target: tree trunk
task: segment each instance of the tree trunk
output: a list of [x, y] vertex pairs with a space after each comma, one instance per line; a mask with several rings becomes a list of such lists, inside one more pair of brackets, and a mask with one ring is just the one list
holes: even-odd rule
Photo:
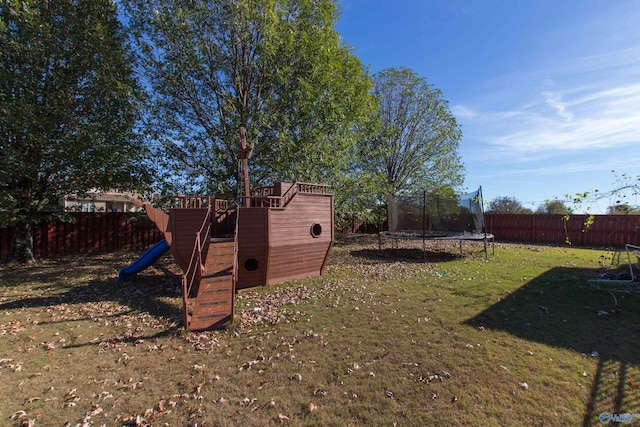
[[33, 238], [33, 229], [31, 223], [16, 223], [12, 244], [12, 258], [21, 263], [29, 263], [34, 261]]

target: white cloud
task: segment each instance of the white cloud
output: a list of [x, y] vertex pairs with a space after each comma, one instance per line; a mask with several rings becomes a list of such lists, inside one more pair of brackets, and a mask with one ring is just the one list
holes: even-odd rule
[[[596, 158], [592, 160], [578, 161], [573, 161], [569, 158], [564, 162], [524, 168], [515, 168], [509, 170], [509, 179], [516, 179], [520, 176], [525, 177], [550, 177], [565, 176], [568, 174], [577, 174], [599, 172], [604, 172], [613, 176], [612, 171], [620, 170], [637, 169], [637, 165], [640, 164], [640, 156], [624, 157], [626, 156], [609, 156], [611, 157]], [[504, 170], [495, 169], [482, 174], [483, 178], [504, 177]]]
[[459, 119], [460, 118], [462, 118], [473, 119], [477, 117], [477, 113], [471, 109], [465, 106], [461, 105], [456, 105], [451, 108], [452, 114]]
[[531, 92], [530, 97], [539, 99], [519, 108], [497, 111], [487, 111], [462, 105], [456, 106], [453, 111], [461, 121], [465, 131], [465, 125], [495, 153], [518, 160], [531, 160], [532, 156], [537, 158], [557, 155], [558, 151], [565, 152], [575, 150], [633, 147], [636, 151], [640, 144], [640, 85], [611, 82], [609, 87], [594, 88], [588, 85], [543, 91], [539, 96]]
[[558, 94], [551, 91], [546, 91], [542, 93], [546, 97], [545, 101], [551, 108], [555, 110], [557, 115], [567, 120], [571, 120], [574, 115], [566, 111], [567, 104], [562, 101], [561, 95]]
[[[625, 150], [640, 156], [640, 46], [636, 31], [630, 32], [632, 19], [627, 19], [627, 38], [619, 38], [617, 32], [603, 31], [604, 36], [590, 41], [588, 48], [575, 56], [555, 57], [552, 62], [525, 70], [521, 69], [483, 83], [478, 89], [482, 91], [480, 97], [455, 106], [452, 110], [462, 125], [465, 138], [470, 138], [477, 150], [472, 155], [477, 158], [502, 157], [510, 161], [523, 162], [546, 158], [550, 160], [574, 152], [607, 148]], [[633, 9], [633, 16], [639, 16], [640, 10]], [[565, 28], [567, 34], [571, 34], [571, 28]]]
[[575, 76], [586, 75], [591, 75], [597, 73], [604, 73], [612, 71], [619, 75], [629, 71], [637, 74], [638, 58], [640, 55], [640, 46], [630, 46], [625, 48], [611, 49], [595, 53], [590, 55], [586, 55], [570, 58], [560, 64], [554, 64], [554, 68], [540, 71], [549, 73]]

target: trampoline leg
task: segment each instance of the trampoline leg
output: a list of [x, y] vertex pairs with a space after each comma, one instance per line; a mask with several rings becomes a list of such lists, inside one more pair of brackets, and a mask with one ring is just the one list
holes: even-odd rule
[[463, 256], [462, 243], [462, 239], [459, 240], [460, 250], [460, 254], [462, 258]]

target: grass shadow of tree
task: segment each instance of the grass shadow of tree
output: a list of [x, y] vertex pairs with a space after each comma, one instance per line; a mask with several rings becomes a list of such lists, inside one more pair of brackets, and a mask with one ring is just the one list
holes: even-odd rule
[[442, 262], [448, 262], [461, 258], [458, 254], [444, 251], [440, 252], [422, 251], [421, 249], [401, 248], [396, 249], [388, 248], [380, 249], [358, 249], [350, 252], [353, 257], [381, 262], [397, 262], [399, 261], [407, 263]]
[[617, 285], [613, 288], [608, 288], [586, 281], [584, 277], [596, 277], [594, 270], [559, 267], [554, 268], [535, 278], [497, 303], [465, 322], [468, 326], [489, 328], [507, 332], [517, 337], [551, 346], [561, 347], [599, 358], [598, 368], [591, 387], [590, 399], [583, 418], [583, 426], [601, 425], [598, 415], [604, 412], [620, 414], [636, 411], [640, 406], [640, 388], [636, 387], [640, 378], [631, 378], [631, 372], [637, 374], [640, 369], [637, 343], [640, 336], [640, 293], [632, 285], [628, 287]]
[[[16, 271], [16, 276], [11, 281], [18, 283], [27, 278], [31, 280], [36, 279], [46, 283], [30, 285], [31, 294], [15, 294], [5, 302], [0, 303], [0, 312], [13, 309], [34, 308], [65, 307], [70, 310], [74, 307], [73, 314], [59, 321], [46, 321], [41, 324], [97, 319], [116, 318], [142, 312], [147, 313], [167, 325], [167, 329], [147, 338], [160, 337], [178, 329], [182, 323], [182, 307], [177, 302], [181, 295], [180, 278], [170, 260], [164, 259], [152, 268], [137, 275], [134, 281], [118, 283], [117, 274], [111, 274], [110, 266], [101, 266], [109, 274], [88, 274], [94, 278], [82, 284], [82, 275], [70, 270], [64, 262], [51, 262], [40, 267], [25, 267]], [[82, 307], [93, 303], [115, 303], [104, 313], [90, 313]], [[128, 310], [117, 309], [125, 306]]]

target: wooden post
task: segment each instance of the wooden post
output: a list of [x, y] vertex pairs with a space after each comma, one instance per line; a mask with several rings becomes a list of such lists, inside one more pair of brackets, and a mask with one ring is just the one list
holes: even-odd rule
[[246, 140], [246, 131], [244, 127], [240, 127], [240, 131], [241, 147], [241, 151], [237, 155], [237, 159], [242, 160], [243, 178], [244, 183], [243, 207], [249, 207], [250, 187], [248, 172], [248, 158], [251, 151], [253, 147], [251, 145], [247, 145]]

